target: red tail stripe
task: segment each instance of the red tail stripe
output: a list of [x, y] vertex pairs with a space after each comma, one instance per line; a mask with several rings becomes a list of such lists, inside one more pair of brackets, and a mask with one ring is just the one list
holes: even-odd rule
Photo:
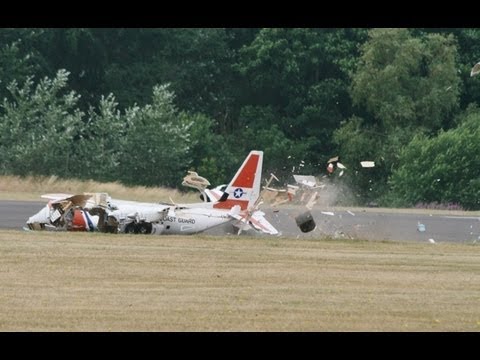
[[252, 154], [242, 169], [240, 173], [234, 181], [232, 185], [234, 187], [241, 187], [252, 188], [254, 183], [255, 175], [259, 159], [259, 154]]
[[219, 202], [214, 204], [213, 207], [217, 209], [231, 209], [233, 206], [238, 205], [240, 206], [241, 210], [243, 210], [247, 209], [248, 205], [248, 201], [244, 200], [239, 200], [227, 199], [227, 200], [223, 202]]

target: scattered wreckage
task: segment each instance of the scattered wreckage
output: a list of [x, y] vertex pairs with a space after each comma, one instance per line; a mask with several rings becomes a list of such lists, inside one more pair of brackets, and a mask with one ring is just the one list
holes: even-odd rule
[[[286, 189], [275, 189], [267, 186], [263, 188], [268, 192], [266, 198], [270, 198], [270, 203], [272, 207], [276, 207], [288, 203], [301, 205], [305, 207], [305, 210], [295, 216], [295, 223], [302, 232], [310, 232], [316, 229], [316, 225], [311, 213], [312, 208], [317, 202], [320, 197], [320, 192], [325, 189], [326, 184], [318, 184], [316, 177], [311, 175], [302, 175], [292, 174], [296, 185], [287, 184]], [[340, 169], [338, 176], [341, 177], [348, 168], [340, 162], [339, 155], [328, 159], [326, 169], [327, 173], [324, 177], [331, 175], [338, 169]], [[371, 168], [375, 167], [374, 161], [361, 161], [360, 164], [363, 168]], [[323, 215], [333, 216], [334, 212], [321, 211]], [[300, 167], [305, 163], [302, 160]], [[353, 216], [353, 212], [348, 212]], [[292, 172], [296, 169], [294, 168]]]
[[266, 220], [262, 211], [257, 209], [260, 202], [260, 188], [263, 159], [263, 151], [251, 151], [231, 181], [223, 190], [217, 188], [210, 190], [206, 188], [211, 183], [194, 172], [190, 172], [184, 179], [183, 184], [195, 188], [200, 191], [204, 201], [200, 203], [184, 204], [139, 202], [113, 199], [106, 193], [87, 193], [75, 195], [63, 194], [49, 194], [41, 196], [50, 200], [46, 206], [26, 221], [29, 230], [43, 230], [48, 229], [72, 231], [97, 231], [109, 233], [172, 234], [195, 234], [231, 222], [239, 228], [239, 233], [243, 230], [253, 229], [268, 234], [275, 235], [279, 232]]
[[[295, 185], [288, 184], [282, 189], [270, 187], [271, 182], [278, 179], [273, 173], [261, 190], [260, 184], [264, 152], [252, 150], [230, 183], [212, 188], [209, 180], [190, 170], [181, 184], [199, 191], [202, 202], [189, 204], [175, 204], [172, 199], [170, 203], [150, 203], [112, 199], [107, 193], [87, 193], [74, 195], [64, 194], [49, 194], [41, 196], [50, 200], [48, 204], [36, 214], [29, 218], [27, 222], [28, 229], [35, 230], [98, 231], [108, 233], [173, 234], [193, 234], [205, 231], [217, 226], [230, 223], [238, 229], [236, 233], [251, 229], [268, 234], [275, 235], [279, 234], [276, 228], [265, 219], [265, 213], [259, 210], [259, 206], [266, 200], [273, 208], [287, 203], [299, 205], [305, 208], [295, 216], [295, 222], [300, 231], [306, 233], [315, 230], [317, 226], [311, 212], [326, 185], [318, 182], [315, 176], [294, 174]], [[338, 156], [328, 159], [326, 172], [331, 175], [336, 169], [340, 169], [339, 177], [348, 168], [340, 162]], [[361, 161], [361, 166], [367, 168], [375, 167], [374, 161]], [[334, 216], [333, 212], [321, 211], [323, 215]]]

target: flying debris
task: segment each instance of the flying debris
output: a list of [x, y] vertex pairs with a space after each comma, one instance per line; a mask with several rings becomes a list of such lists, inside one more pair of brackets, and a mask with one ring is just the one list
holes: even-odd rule
[[317, 186], [315, 177], [310, 175], [293, 175], [295, 180], [298, 184], [303, 185], [308, 187], [312, 187], [312, 188]]
[[321, 211], [321, 213], [325, 215], [334, 216], [334, 213], [332, 212]]
[[360, 162], [362, 167], [366, 168], [370, 168], [375, 167], [375, 165], [374, 161], [362, 161]]
[[299, 227], [301, 231], [305, 233], [308, 232], [312, 231], [316, 228], [316, 224], [309, 210], [305, 212], [300, 214], [295, 218], [297, 226]]
[[343, 164], [339, 162], [339, 156], [337, 156], [329, 159], [327, 163], [327, 170], [329, 174], [331, 174], [335, 171], [335, 167], [337, 167], [342, 170], [339, 175], [340, 176], [344, 175], [344, 171], [342, 171], [347, 169]]
[[184, 177], [182, 184], [184, 186], [191, 187], [197, 189], [200, 191], [206, 190], [205, 189], [212, 184], [206, 179], [200, 176], [195, 172], [191, 171], [188, 171], [188, 175]]
[[417, 224], [417, 231], [421, 232], [425, 232], [426, 230], [426, 229], [425, 225], [419, 222]]
[[306, 208], [311, 211], [316, 202], [318, 197], [318, 192], [314, 192], [311, 196], [308, 202], [307, 201]]
[[475, 64], [471, 70], [470, 76], [472, 77], [480, 73], [480, 62], [479, 62]]

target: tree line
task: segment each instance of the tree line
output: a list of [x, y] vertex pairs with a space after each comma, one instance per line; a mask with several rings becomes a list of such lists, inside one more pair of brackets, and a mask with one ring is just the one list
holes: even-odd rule
[[[119, 181], [128, 185], [179, 186], [187, 170], [194, 170], [215, 184], [226, 183], [250, 149], [264, 150], [264, 172], [275, 174], [291, 184], [291, 173], [323, 176], [350, 189], [353, 196], [345, 200], [350, 205], [362, 205], [373, 201], [383, 206], [414, 206], [419, 203], [453, 203], [468, 209], [480, 209], [480, 169], [478, 157], [480, 117], [477, 101], [480, 95], [480, 78], [470, 77], [470, 70], [480, 59], [480, 31], [476, 29], [325, 29], [298, 28], [118, 29], [16, 29], [0, 29], [0, 128], [1, 174], [48, 175], [104, 181]], [[326, 172], [327, 159], [337, 155], [347, 168], [342, 176]], [[366, 170], [359, 164], [364, 160], [375, 161], [376, 167]]]

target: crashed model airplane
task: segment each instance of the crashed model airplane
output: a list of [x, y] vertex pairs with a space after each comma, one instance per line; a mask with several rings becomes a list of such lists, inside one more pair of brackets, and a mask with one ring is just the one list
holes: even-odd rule
[[[61, 194], [49, 194], [41, 196], [50, 199], [49, 203], [40, 211], [28, 219], [27, 224], [29, 230], [37, 230], [49, 229], [74, 231], [94, 231], [118, 233], [167, 234], [193, 234], [205, 231], [224, 224], [233, 223], [242, 230], [253, 228], [258, 231], [274, 235], [279, 233], [264, 217], [265, 214], [257, 209], [260, 198], [260, 187], [263, 159], [263, 151], [251, 151], [231, 181], [222, 192], [218, 189], [210, 190], [206, 188], [208, 181], [192, 172], [189, 179], [197, 182], [197, 187], [204, 197], [204, 201], [200, 203], [185, 204], [151, 203], [111, 199], [106, 193], [88, 193], [75, 195]], [[188, 180], [186, 176], [184, 183]]]

